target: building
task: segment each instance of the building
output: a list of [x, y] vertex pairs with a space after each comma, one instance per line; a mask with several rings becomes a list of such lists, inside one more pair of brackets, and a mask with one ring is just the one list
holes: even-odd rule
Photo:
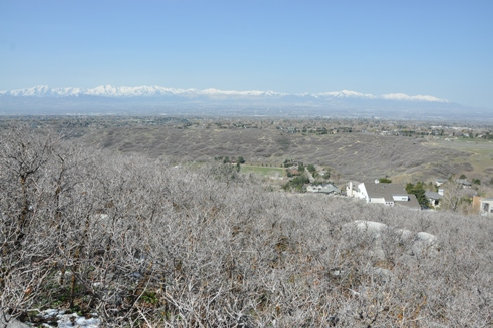
[[472, 204], [471, 213], [476, 214], [478, 214], [484, 216], [493, 216], [493, 198], [485, 198], [477, 196], [473, 196]]
[[339, 194], [340, 192], [339, 188], [338, 188], [332, 184], [321, 184], [319, 185], [311, 185], [307, 186], [307, 192], [317, 193], [334, 194]]
[[356, 181], [349, 181], [346, 185], [346, 195], [349, 197], [363, 199], [364, 197], [364, 195], [362, 193], [362, 189], [364, 189], [364, 184]]
[[466, 189], [470, 189], [472, 186], [472, 184], [466, 179], [458, 179], [457, 178], [456, 183], [462, 186], [462, 188]]
[[439, 187], [446, 183], [448, 181], [445, 179], [437, 179], [435, 180], [435, 184], [438, 188]]
[[480, 209], [479, 214], [485, 216], [493, 216], [493, 198], [489, 198], [485, 199], [481, 199], [480, 202]]
[[438, 208], [440, 207], [440, 203], [443, 197], [443, 189], [439, 189], [439, 192], [427, 191], [425, 192], [425, 196], [427, 199], [429, 203], [432, 208]]
[[421, 208], [415, 196], [409, 194], [404, 190], [403, 186], [398, 184], [376, 183], [371, 182], [367, 183], [359, 183], [349, 182], [347, 186], [347, 196], [356, 198], [365, 199], [369, 203], [374, 203], [383, 204], [387, 206], [404, 206], [415, 209], [419, 209]]

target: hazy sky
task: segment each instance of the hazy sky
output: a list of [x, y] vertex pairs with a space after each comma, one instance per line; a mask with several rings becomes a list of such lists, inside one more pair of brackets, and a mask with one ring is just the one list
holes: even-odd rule
[[89, 1], [44, 1], [0, 0], [0, 89], [24, 88], [44, 84], [54, 87], [92, 87], [103, 84], [122, 85], [157, 85], [179, 88], [259, 89], [286, 92], [317, 92], [347, 89], [376, 94], [394, 92], [431, 95], [468, 105], [492, 108], [493, 80], [493, 1], [432, 1], [368, 1], [257, 1], [253, 0], [203, 1], [171, 0], [167, 1]]

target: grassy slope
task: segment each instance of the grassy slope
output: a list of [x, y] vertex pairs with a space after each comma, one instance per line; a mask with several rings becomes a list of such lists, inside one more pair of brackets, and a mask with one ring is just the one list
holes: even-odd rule
[[[466, 175], [470, 173], [473, 176], [485, 176], [493, 174], [493, 142], [486, 140], [454, 139], [448, 140], [440, 139], [431, 141], [426, 144], [432, 147], [438, 147], [461, 151], [467, 153], [467, 160], [471, 165], [471, 170], [463, 172], [458, 172], [459, 174], [466, 173]], [[464, 159], [460, 157], [452, 161], [456, 163], [461, 161]]]
[[348, 133], [332, 135], [315, 135], [287, 134], [273, 128], [253, 129], [208, 129], [202, 126], [183, 129], [170, 126], [160, 126], [156, 127], [117, 127], [93, 131], [84, 137], [87, 142], [119, 151], [144, 153], [152, 157], [166, 156], [180, 160], [207, 160], [217, 156], [244, 156], [249, 162], [268, 163], [278, 167], [285, 158], [294, 158], [310, 163], [330, 166], [346, 178], [367, 179], [385, 176], [399, 176], [402, 181], [420, 178], [447, 177], [451, 174], [468, 169], [469, 153], [461, 149], [423, 143], [424, 139], [356, 133]]
[[285, 171], [285, 170], [281, 168], [269, 167], [254, 166], [248, 165], [241, 165], [241, 173], [252, 173], [267, 177], [279, 178], [282, 177], [286, 176]]

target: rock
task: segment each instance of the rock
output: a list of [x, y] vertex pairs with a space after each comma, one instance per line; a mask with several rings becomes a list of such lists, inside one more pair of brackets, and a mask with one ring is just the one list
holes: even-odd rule
[[387, 231], [397, 237], [399, 241], [403, 245], [409, 245], [407, 254], [414, 256], [425, 256], [436, 255], [439, 250], [437, 237], [427, 232], [420, 232], [414, 235], [411, 231], [404, 229], [396, 229], [388, 227], [386, 224], [378, 222], [372, 221], [357, 220], [343, 226], [343, 231], [348, 232], [354, 232], [359, 233], [362, 238], [371, 238], [371, 244], [367, 254], [373, 259], [381, 260], [385, 259], [385, 253], [383, 250], [383, 234]]
[[405, 241], [409, 240], [413, 237], [413, 233], [410, 231], [406, 229], [395, 229], [394, 232], [400, 239], [401, 241]]
[[383, 232], [389, 228], [386, 224], [378, 222], [370, 221], [357, 220], [350, 224], [354, 227], [357, 228], [358, 231], [363, 232], [367, 234], [372, 237], [376, 237], [374, 238], [380, 237]]
[[4, 313], [0, 311], [0, 327], [3, 328], [30, 328], [29, 326], [17, 320], [12, 318], [8, 315], [4, 315]]
[[435, 255], [438, 251], [438, 242], [437, 237], [431, 234], [424, 232], [418, 232], [415, 237], [413, 244], [411, 248], [413, 255], [423, 256], [424, 255]]
[[429, 233], [424, 232], [420, 232], [416, 234], [415, 240], [417, 241], [421, 241], [431, 244], [435, 243], [437, 239], [437, 237]]
[[386, 224], [378, 222], [358, 220], [351, 223], [347, 224], [343, 226], [343, 230], [350, 231], [356, 231], [372, 239], [372, 244], [369, 250], [368, 255], [372, 258], [376, 260], [381, 260], [385, 259], [385, 254], [382, 247], [382, 233], [386, 231], [389, 228]]

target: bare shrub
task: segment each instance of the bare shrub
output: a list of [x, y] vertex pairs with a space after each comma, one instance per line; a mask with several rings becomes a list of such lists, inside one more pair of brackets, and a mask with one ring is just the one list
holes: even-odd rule
[[[59, 307], [87, 313], [96, 311], [104, 326], [212, 326], [237, 327], [278, 326], [371, 327], [486, 326], [491, 323], [492, 280], [491, 275], [493, 259], [491, 239], [493, 223], [482, 217], [466, 217], [447, 212], [427, 213], [396, 208], [374, 207], [351, 200], [271, 192], [267, 192], [248, 177], [239, 175], [228, 166], [206, 165], [193, 169], [183, 166], [173, 167], [159, 160], [85, 149], [26, 128], [2, 134], [0, 207], [1, 215], [0, 244], [2, 248], [0, 310], [29, 321], [30, 309]], [[359, 234], [343, 227], [356, 220], [377, 221], [393, 228], [381, 232], [378, 246], [382, 251], [378, 257], [370, 254], [375, 243], [374, 236]], [[436, 235], [438, 255], [412, 252], [414, 239], [395, 232], [399, 228], [409, 230], [414, 237], [419, 231]]]

